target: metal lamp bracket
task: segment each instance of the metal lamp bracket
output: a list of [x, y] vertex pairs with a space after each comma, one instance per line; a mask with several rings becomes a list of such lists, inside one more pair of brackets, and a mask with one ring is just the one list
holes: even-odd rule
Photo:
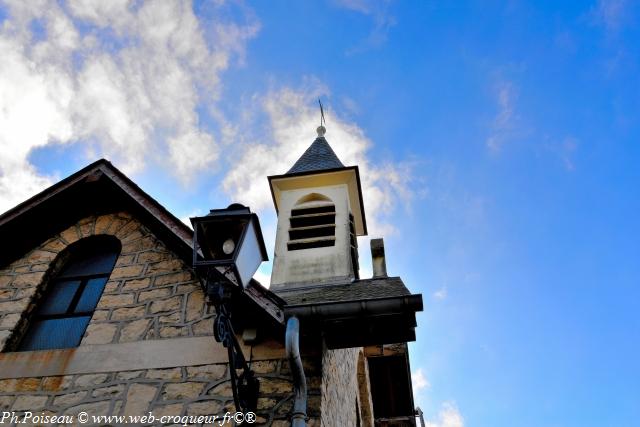
[[[259, 392], [259, 382], [254, 373], [248, 365], [234, 331], [231, 321], [230, 305], [234, 293], [238, 292], [238, 287], [229, 282], [217, 269], [211, 268], [206, 275], [205, 289], [208, 300], [215, 306], [216, 314], [213, 333], [216, 341], [222, 343], [228, 353], [230, 377], [236, 410], [243, 412], [255, 411]], [[238, 375], [237, 370], [242, 369], [242, 373]]]

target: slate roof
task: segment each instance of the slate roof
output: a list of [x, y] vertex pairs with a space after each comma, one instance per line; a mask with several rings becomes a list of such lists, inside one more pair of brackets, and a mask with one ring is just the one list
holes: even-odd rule
[[338, 302], [368, 299], [396, 297], [403, 296], [411, 294], [399, 277], [385, 277], [360, 280], [354, 282], [331, 285], [322, 285], [303, 287], [292, 289], [285, 289], [272, 291], [279, 297], [286, 301], [287, 305], [311, 304], [315, 303]]
[[320, 170], [325, 170], [330, 169], [343, 168], [344, 166], [323, 136], [319, 136], [314, 141], [286, 174], [292, 174]]

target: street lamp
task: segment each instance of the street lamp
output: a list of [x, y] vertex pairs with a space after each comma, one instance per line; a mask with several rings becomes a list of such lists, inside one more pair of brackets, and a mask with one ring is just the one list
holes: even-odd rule
[[268, 259], [257, 214], [250, 213], [250, 209], [240, 204], [233, 204], [225, 209], [212, 209], [207, 216], [191, 218], [194, 231], [194, 239], [193, 264], [198, 272], [207, 272], [214, 269], [223, 275], [233, 284], [246, 288], [260, 264]]
[[[233, 295], [243, 291], [249, 284], [253, 275], [261, 263], [268, 259], [258, 218], [250, 209], [240, 204], [233, 204], [225, 209], [213, 209], [207, 216], [190, 218], [194, 230], [193, 243], [193, 266], [197, 274], [205, 286], [205, 292], [210, 302], [215, 306], [216, 314], [214, 325], [214, 335], [216, 340], [222, 343], [228, 352], [232, 390], [237, 411], [247, 412], [256, 409], [259, 387], [259, 383], [248, 366], [234, 332], [231, 320], [231, 300]], [[242, 375], [237, 375], [236, 369], [243, 369]]]

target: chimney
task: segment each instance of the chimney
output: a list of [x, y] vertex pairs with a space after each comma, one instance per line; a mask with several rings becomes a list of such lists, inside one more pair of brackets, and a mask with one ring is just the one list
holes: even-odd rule
[[384, 247], [384, 243], [382, 237], [377, 239], [373, 239], [370, 241], [372, 258], [373, 278], [387, 277], [386, 265]]

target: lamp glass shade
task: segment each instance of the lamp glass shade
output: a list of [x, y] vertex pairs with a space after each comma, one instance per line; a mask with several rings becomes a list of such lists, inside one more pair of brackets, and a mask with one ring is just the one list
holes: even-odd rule
[[236, 256], [236, 266], [240, 283], [245, 287], [248, 285], [255, 272], [263, 260], [260, 246], [253, 221], [249, 221], [247, 225], [243, 240]]
[[247, 287], [261, 262], [267, 260], [266, 252], [258, 218], [245, 207], [212, 210], [212, 214], [191, 219], [194, 230], [194, 268], [199, 269], [207, 269], [214, 268], [229, 280], [238, 286]]
[[[212, 260], [219, 261], [233, 259], [236, 250], [244, 227], [248, 220], [246, 219], [207, 217], [199, 222], [198, 239], [198, 244], [201, 250], [205, 260]], [[231, 251], [227, 250], [230, 246], [228, 242], [229, 240], [234, 243]]]

